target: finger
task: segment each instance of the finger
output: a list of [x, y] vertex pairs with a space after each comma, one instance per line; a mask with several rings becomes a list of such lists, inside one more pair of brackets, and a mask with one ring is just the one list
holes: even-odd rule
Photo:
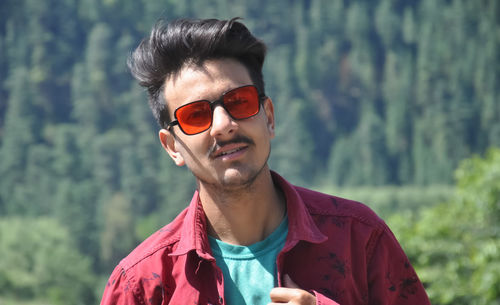
[[280, 287], [276, 287], [272, 289], [270, 293], [270, 297], [272, 302], [284, 302], [284, 303], [288, 302], [294, 298], [297, 297], [297, 290], [295, 289]]
[[288, 274], [285, 274], [283, 280], [284, 278], [284, 287], [291, 288], [300, 288], [291, 278]]

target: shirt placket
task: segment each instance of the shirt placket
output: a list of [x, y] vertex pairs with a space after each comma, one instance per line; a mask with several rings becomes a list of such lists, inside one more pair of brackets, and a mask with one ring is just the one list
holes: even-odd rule
[[224, 291], [224, 280], [223, 276], [222, 271], [216, 264], [215, 262], [216, 261], [212, 262], [212, 267], [214, 271], [217, 284], [217, 291], [218, 295], [217, 300], [217, 304], [221, 305], [225, 304]]

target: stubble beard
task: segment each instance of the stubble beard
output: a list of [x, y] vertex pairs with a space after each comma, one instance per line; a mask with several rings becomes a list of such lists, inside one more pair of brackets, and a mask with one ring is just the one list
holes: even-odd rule
[[[213, 194], [217, 194], [219, 196], [230, 196], [240, 194], [244, 192], [252, 192], [255, 183], [258, 177], [261, 176], [265, 169], [268, 169], [268, 161], [270, 156], [271, 148], [269, 146], [269, 151], [266, 157], [265, 161], [262, 166], [255, 171], [247, 168], [248, 172], [246, 173], [247, 177], [238, 177], [241, 179], [230, 179], [232, 178], [225, 179], [225, 177], [219, 177], [215, 182], [206, 180], [201, 176], [197, 176], [193, 171], [192, 173], [195, 177], [197, 181], [198, 189], [200, 189], [202, 183], [204, 189]], [[234, 164], [238, 166], [238, 161]]]

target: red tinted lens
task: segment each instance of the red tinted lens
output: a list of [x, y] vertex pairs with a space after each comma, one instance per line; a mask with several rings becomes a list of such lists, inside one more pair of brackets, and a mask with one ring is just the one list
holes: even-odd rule
[[223, 97], [223, 101], [224, 107], [234, 119], [245, 119], [257, 114], [259, 111], [260, 106], [259, 101], [259, 95], [256, 88], [252, 86], [247, 86], [232, 90], [226, 93]]
[[187, 134], [195, 134], [204, 131], [210, 127], [212, 118], [212, 113], [210, 103], [207, 101], [198, 101], [191, 103], [187, 104], [181, 107], [176, 110], [175, 115], [179, 123], [180, 128]]

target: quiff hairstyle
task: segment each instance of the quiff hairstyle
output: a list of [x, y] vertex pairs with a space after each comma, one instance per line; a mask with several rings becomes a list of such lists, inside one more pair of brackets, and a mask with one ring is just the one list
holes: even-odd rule
[[163, 20], [158, 21], [154, 26], [149, 37], [143, 40], [129, 58], [127, 62], [132, 74], [142, 87], [147, 89], [149, 104], [155, 118], [161, 127], [165, 129], [170, 120], [170, 116], [162, 93], [167, 79], [177, 74], [185, 66], [191, 64], [202, 66], [206, 60], [229, 58], [235, 59], [246, 67], [254, 84], [261, 95], [265, 94], [262, 68], [266, 53], [266, 47], [264, 43], [252, 35], [246, 26], [236, 20], [240, 18], [234, 18], [230, 20], [204, 19], [180, 19], [167, 23]]

